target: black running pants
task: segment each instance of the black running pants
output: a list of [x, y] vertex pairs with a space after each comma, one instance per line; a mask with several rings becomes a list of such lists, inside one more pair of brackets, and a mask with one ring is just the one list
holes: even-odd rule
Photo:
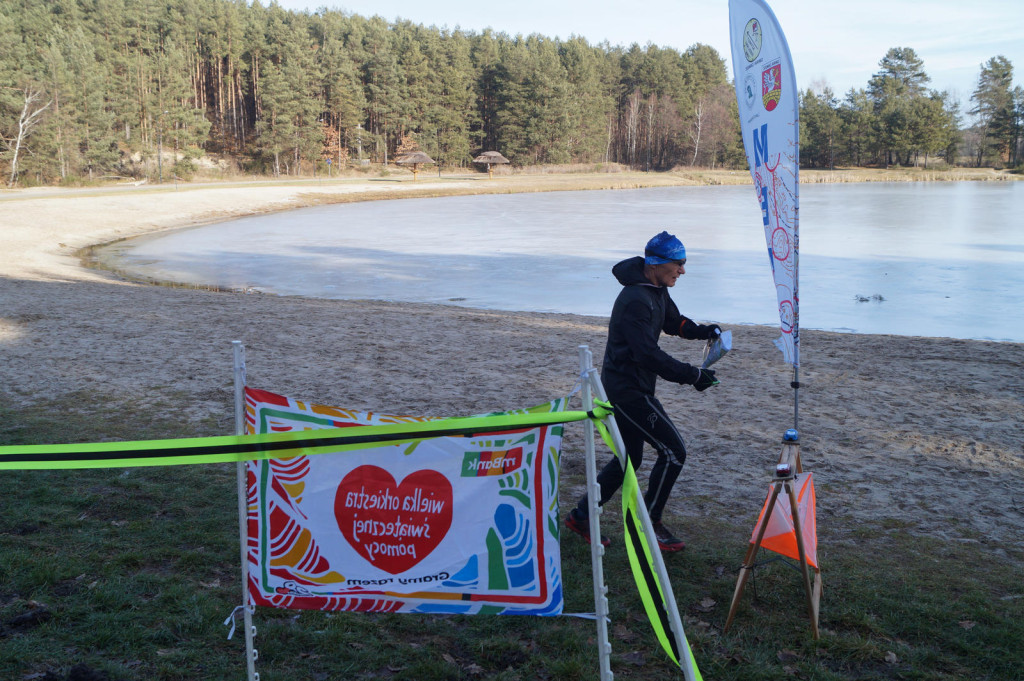
[[[685, 445], [682, 437], [658, 400], [652, 396], [645, 396], [637, 400], [614, 403], [615, 417], [629, 459], [632, 463], [634, 470], [638, 470], [642, 462], [644, 443], [650, 444], [656, 451], [657, 457], [649, 478], [648, 489], [644, 497], [652, 522], [660, 522], [666, 502], [685, 462], [686, 454]], [[624, 472], [617, 458], [613, 457], [597, 476], [601, 492], [600, 505], [606, 503], [623, 484]], [[584, 514], [588, 513], [587, 495], [578, 502], [578, 509]]]

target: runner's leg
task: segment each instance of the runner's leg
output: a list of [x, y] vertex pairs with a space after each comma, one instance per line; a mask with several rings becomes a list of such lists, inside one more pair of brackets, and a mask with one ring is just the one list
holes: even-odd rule
[[[645, 500], [652, 522], [656, 523], [660, 522], [665, 505], [685, 462], [686, 454], [685, 444], [682, 437], [658, 400], [652, 396], [647, 396], [640, 402], [631, 404], [627, 413], [634, 424], [641, 427], [642, 437], [657, 451], [657, 458], [650, 475]], [[617, 413], [622, 410], [617, 407]]]
[[[616, 415], [622, 414], [623, 418], [617, 418], [616, 421], [628, 456], [633, 465], [635, 471], [642, 462], [645, 433], [635, 426], [633, 420], [627, 416], [624, 408], [616, 405]], [[624, 478], [624, 472], [617, 457], [613, 457], [600, 472], [597, 477], [601, 492], [600, 505], [604, 505], [622, 485]], [[577, 508], [584, 514], [588, 513], [588, 498], [586, 493], [577, 504]]]

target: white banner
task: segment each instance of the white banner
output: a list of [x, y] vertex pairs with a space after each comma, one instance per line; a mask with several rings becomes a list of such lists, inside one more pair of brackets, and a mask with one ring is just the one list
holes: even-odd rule
[[[338, 453], [248, 462], [249, 588], [254, 604], [282, 608], [431, 613], [557, 615], [562, 609], [557, 495], [559, 450], [562, 424], [461, 436], [409, 438], [393, 442], [367, 442], [364, 448]], [[245, 388], [248, 432], [273, 432], [368, 425], [411, 424], [436, 419], [369, 413], [307, 403], [260, 390]], [[562, 411], [562, 400], [526, 411], [541, 413]]]
[[775, 343], [783, 353], [786, 362], [799, 367], [798, 225], [799, 221], [798, 172], [799, 164], [799, 96], [789, 48], [780, 26], [769, 6], [762, 0], [729, 0], [731, 54], [744, 146], [758, 201], [776, 290], [782, 335]]

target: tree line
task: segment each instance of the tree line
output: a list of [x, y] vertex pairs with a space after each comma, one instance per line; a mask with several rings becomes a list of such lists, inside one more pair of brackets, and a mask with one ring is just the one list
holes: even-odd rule
[[[186, 177], [203, 153], [230, 155], [248, 172], [301, 174], [330, 163], [389, 162], [400, 152], [418, 148], [446, 167], [468, 167], [481, 151], [498, 150], [517, 165], [612, 162], [655, 171], [682, 165], [743, 167], [744, 163], [735, 98], [722, 55], [700, 42], [683, 51], [655, 46], [590, 44], [582, 38], [559, 39], [431, 27], [329, 10], [300, 12], [239, 0], [0, 0], [0, 164], [8, 182], [66, 182], [85, 177], [138, 176], [171, 159], [167, 172]], [[805, 161], [808, 165], [906, 163], [938, 154], [950, 161], [964, 140], [957, 109], [944, 94], [924, 91], [927, 76], [912, 50], [894, 49], [866, 90], [849, 93], [842, 104], [828, 91], [801, 93]], [[977, 148], [977, 162], [1019, 163], [1022, 96], [993, 74], [991, 88], [1003, 94], [979, 100], [977, 116], [988, 122]], [[1012, 65], [1003, 60], [1003, 74], [1012, 85]]]
[[889, 50], [879, 63], [880, 70], [873, 75], [866, 88], [850, 89], [841, 102], [828, 86], [805, 90], [800, 96], [801, 166], [827, 168], [836, 166], [893, 165], [927, 165], [929, 158], [940, 158], [950, 165], [968, 163], [976, 166], [1019, 167], [1024, 163], [1024, 88], [1013, 85], [1013, 65], [1004, 56], [993, 57], [981, 66], [978, 84], [970, 99], [972, 107], [966, 112], [975, 120], [972, 125], [962, 127], [960, 106], [948, 93], [925, 89], [930, 79], [914, 49], [898, 47]]

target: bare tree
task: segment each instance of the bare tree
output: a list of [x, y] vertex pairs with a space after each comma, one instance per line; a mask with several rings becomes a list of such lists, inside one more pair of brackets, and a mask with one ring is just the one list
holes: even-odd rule
[[647, 142], [646, 163], [645, 171], [651, 171], [654, 140], [655, 117], [655, 113], [658, 103], [658, 98], [655, 93], [651, 93], [648, 98], [647, 103], [647, 110], [646, 133]]
[[705, 160], [703, 165], [715, 168], [720, 161], [720, 157], [724, 156], [729, 140], [736, 138], [738, 121], [729, 106], [735, 104], [735, 94], [732, 86], [728, 84], [722, 84], [712, 89], [706, 98], [703, 113], [702, 136]]
[[51, 105], [52, 99], [37, 108], [37, 104], [43, 97], [43, 91], [31, 85], [25, 87], [23, 107], [18, 119], [17, 130], [13, 137], [4, 139], [5, 144], [12, 153], [11, 170], [8, 186], [13, 187], [17, 179], [18, 171], [18, 162], [22, 147], [35, 126], [39, 123], [41, 114]]
[[691, 161], [691, 166], [695, 165], [699, 154], [701, 135], [705, 117], [705, 108], [706, 98], [702, 97], [697, 102], [695, 109], [695, 115], [690, 127], [690, 137], [694, 144], [694, 149]]
[[610, 160], [611, 149], [615, 130], [615, 117], [614, 112], [609, 112], [607, 119], [606, 132], [607, 132], [604, 158], [604, 162], [608, 163]]
[[628, 101], [626, 125], [627, 158], [629, 166], [634, 166], [636, 161], [636, 151], [638, 140], [638, 130], [640, 119], [640, 110], [641, 98], [639, 89], [636, 89]]
[[658, 96], [656, 115], [653, 122], [654, 128], [654, 167], [666, 168], [676, 155], [675, 151], [680, 133], [683, 129], [683, 123], [677, 107], [671, 97], [667, 95]]

